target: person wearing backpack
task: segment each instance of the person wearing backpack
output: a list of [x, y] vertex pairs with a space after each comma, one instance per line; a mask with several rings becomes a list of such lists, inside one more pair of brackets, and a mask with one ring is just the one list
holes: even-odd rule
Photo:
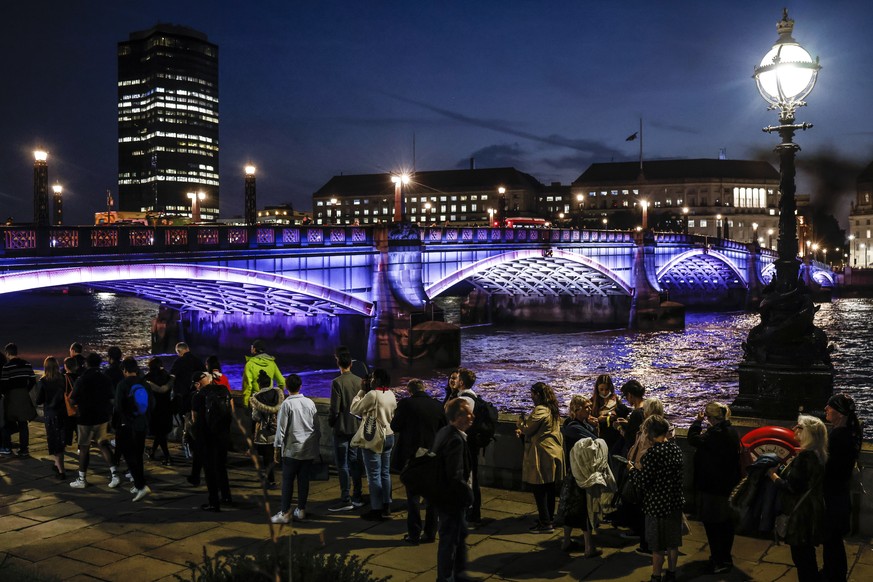
[[138, 364], [133, 357], [126, 357], [121, 363], [123, 378], [117, 385], [115, 391], [115, 407], [119, 425], [116, 434], [116, 445], [126, 462], [134, 483], [133, 487], [130, 491], [134, 494], [133, 501], [139, 501], [151, 492], [150, 488], [145, 484], [144, 465], [145, 442], [149, 426], [149, 417], [154, 404], [154, 398], [146, 381], [141, 378]]
[[496, 427], [494, 425], [491, 412], [488, 410], [494, 406], [481, 399], [472, 389], [477, 377], [474, 371], [464, 368], [459, 368], [456, 384], [458, 397], [467, 400], [473, 410], [474, 416], [473, 424], [467, 431], [467, 442], [469, 447], [471, 460], [473, 501], [467, 515], [467, 522], [474, 527], [481, 525], [481, 493], [478, 474], [479, 456], [494, 437]]
[[[211, 382], [192, 395], [191, 406], [195, 437], [199, 444], [208, 490], [208, 502], [200, 506], [203, 511], [220, 512], [221, 503], [230, 504], [232, 501], [226, 466], [234, 409], [231, 395], [226, 386]], [[212, 378], [209, 373], [203, 372], [194, 376], [201, 380], [204, 376]]]
[[261, 370], [257, 379], [259, 390], [250, 399], [254, 432], [253, 442], [261, 461], [263, 475], [269, 488], [275, 487], [274, 462], [274, 440], [277, 428], [277, 415], [284, 397], [282, 390], [272, 386], [272, 380], [265, 371]]

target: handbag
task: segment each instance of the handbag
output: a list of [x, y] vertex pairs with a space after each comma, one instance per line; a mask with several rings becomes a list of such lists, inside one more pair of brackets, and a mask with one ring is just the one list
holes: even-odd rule
[[[780, 514], [775, 518], [774, 527], [774, 534], [777, 543], [781, 540], [785, 540], [787, 533], [791, 514]], [[795, 505], [792, 513], [798, 508], [810, 493], [810, 489], [808, 489]]]
[[381, 453], [384, 447], [385, 433], [384, 429], [378, 421], [375, 414], [367, 414], [361, 423], [351, 442], [351, 446], [368, 449], [376, 453]]
[[627, 474], [622, 485], [620, 494], [622, 501], [634, 505], [642, 505], [644, 498], [644, 490], [632, 480], [629, 474]]
[[67, 413], [68, 416], [73, 417], [78, 416], [78, 406], [71, 403], [70, 399], [72, 392], [73, 387], [69, 376], [65, 376], [66, 382], [66, 387], [64, 395], [64, 400]]

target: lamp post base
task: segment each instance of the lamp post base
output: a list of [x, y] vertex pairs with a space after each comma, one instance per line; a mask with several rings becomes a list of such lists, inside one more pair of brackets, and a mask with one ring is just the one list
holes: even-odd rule
[[795, 419], [800, 412], [821, 417], [828, 399], [832, 394], [834, 374], [833, 367], [825, 365], [814, 365], [803, 368], [796, 366], [780, 364], [764, 364], [741, 362], [739, 366], [739, 393], [731, 407], [734, 415], [781, 419]]

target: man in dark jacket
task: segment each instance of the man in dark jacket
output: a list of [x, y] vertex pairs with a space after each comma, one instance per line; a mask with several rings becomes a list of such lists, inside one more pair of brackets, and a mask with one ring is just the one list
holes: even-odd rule
[[78, 420], [79, 466], [78, 478], [69, 485], [74, 488], [84, 488], [88, 486], [86, 475], [90, 460], [89, 453], [92, 441], [97, 444], [104, 459], [110, 467], [110, 487], [115, 489], [121, 482], [112, 459], [112, 452], [109, 442], [108, 429], [113, 410], [114, 389], [109, 378], [100, 369], [102, 359], [99, 354], [89, 353], [86, 359], [86, 369], [76, 381], [70, 399], [72, 404], [78, 406], [79, 413]]
[[[143, 458], [145, 451], [145, 442], [149, 424], [149, 415], [153, 405], [153, 397], [147, 383], [140, 376], [139, 366], [133, 357], [127, 357], [121, 363], [123, 378], [117, 385], [115, 391], [115, 407], [119, 425], [117, 429], [116, 440], [117, 448], [124, 457], [134, 482], [134, 488], [130, 491], [134, 494], [133, 501], [139, 501], [152, 491], [145, 483]], [[137, 398], [145, 403], [145, 412], [141, 411], [137, 403]]]
[[331, 395], [328, 421], [333, 430], [334, 452], [341, 494], [339, 503], [328, 508], [331, 512], [347, 511], [363, 506], [362, 495], [362, 473], [359, 461], [359, 450], [351, 445], [351, 441], [360, 424], [360, 420], [349, 412], [351, 402], [361, 389], [362, 380], [351, 372], [352, 360], [349, 350], [338, 348], [335, 355], [341, 374], [331, 382]]
[[174, 391], [181, 396], [181, 414], [187, 414], [191, 409], [191, 392], [193, 380], [195, 373], [207, 371], [202, 361], [191, 352], [188, 345], [183, 342], [178, 342], [175, 347], [175, 351], [179, 357], [173, 364], [169, 373], [175, 378], [174, 383]]
[[465, 433], [473, 423], [473, 409], [466, 398], [456, 398], [447, 403], [446, 414], [449, 425], [442, 428], [436, 435], [434, 449], [438, 457], [442, 458], [447, 491], [437, 502], [439, 521], [439, 541], [437, 557], [437, 581], [460, 580], [467, 566], [467, 557], [466, 540], [467, 534], [466, 511], [473, 501], [471, 462], [471, 452], [468, 447]]
[[5, 421], [0, 442], [0, 455], [12, 455], [11, 438], [14, 433], [19, 433], [19, 449], [16, 454], [19, 458], [29, 456], [29, 421], [36, 417], [36, 410], [30, 397], [30, 391], [36, 384], [35, 374], [30, 363], [18, 357], [18, 348], [16, 344], [10, 343], [5, 346], [5, 352], [7, 359], [0, 372], [0, 392], [3, 396], [4, 402], [3, 412]]
[[[226, 466], [230, 435], [230, 424], [233, 417], [233, 402], [226, 386], [212, 382], [198, 389], [191, 397], [191, 409], [195, 433], [203, 463], [208, 492], [208, 502], [200, 506], [202, 510], [219, 512], [221, 504], [230, 504], [232, 501]], [[227, 414], [223, 419], [224, 423], [217, 423], [218, 417], [210, 420], [210, 416], [223, 408], [217, 405], [219, 401], [224, 403], [223, 409]], [[195, 379], [202, 381], [204, 377], [213, 378], [209, 372], [195, 374]]]
[[[411, 397], [401, 400], [398, 404], [390, 427], [395, 433], [399, 433], [399, 441], [392, 458], [395, 469], [401, 470], [420, 448], [431, 449], [438, 430], [447, 424], [442, 404], [425, 393], [423, 381], [414, 378], [406, 385]], [[437, 524], [435, 507], [429, 502], [426, 509], [424, 529], [422, 537], [422, 525], [420, 513], [420, 496], [412, 493], [407, 487], [406, 491], [407, 503], [407, 533], [402, 539], [408, 543], [416, 545], [421, 541], [430, 542], [435, 540]]]

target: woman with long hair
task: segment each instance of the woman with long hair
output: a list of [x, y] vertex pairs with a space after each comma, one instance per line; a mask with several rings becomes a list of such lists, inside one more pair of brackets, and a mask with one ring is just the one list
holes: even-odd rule
[[825, 411], [826, 420], [833, 426], [828, 439], [828, 458], [825, 466], [824, 487], [824, 495], [827, 518], [825, 528], [825, 538], [823, 544], [823, 568], [826, 581], [846, 581], [848, 572], [846, 553], [843, 538], [850, 530], [851, 501], [850, 488], [853, 471], [860, 452], [862, 440], [862, 431], [861, 424], [857, 416], [854, 400], [846, 394], [835, 394], [828, 401]]
[[148, 371], [144, 378], [149, 384], [153, 395], [154, 405], [149, 420], [149, 427], [153, 437], [153, 443], [148, 456], [149, 460], [154, 460], [156, 451], [160, 447], [163, 454], [162, 465], [172, 465], [172, 459], [169, 452], [168, 443], [168, 435], [173, 427], [172, 392], [174, 384], [174, 378], [165, 369], [161, 358], [155, 357], [148, 361]]
[[552, 533], [554, 529], [553, 521], [556, 497], [556, 484], [561, 482], [565, 471], [563, 441], [558, 404], [552, 388], [543, 382], [536, 382], [531, 389], [531, 398], [535, 408], [528, 417], [522, 416], [517, 426], [516, 434], [524, 439], [524, 454], [522, 472], [522, 481], [530, 486], [536, 502], [538, 513], [537, 523], [529, 529], [534, 533]]
[[44, 408], [43, 413], [49, 454], [54, 457], [53, 469], [58, 479], [63, 481], [66, 477], [63, 458], [65, 450], [65, 427], [67, 416], [66, 404], [64, 400], [66, 382], [56, 358], [49, 355], [44, 361], [44, 373], [37, 384], [37, 405], [42, 404]]
[[449, 401], [458, 396], [458, 387], [459, 371], [456, 369], [450, 373], [448, 378], [443, 401], [443, 405], [446, 406]]
[[[700, 411], [688, 430], [688, 442], [695, 450], [693, 463], [694, 487], [696, 494], [696, 516], [703, 523], [710, 550], [709, 571], [714, 574], [728, 573], [733, 567], [731, 554], [734, 538], [734, 526], [728, 497], [740, 479], [740, 458], [742, 447], [738, 433], [730, 421], [730, 409], [724, 404], [712, 400]], [[705, 432], [702, 427], [704, 419], [710, 424]]]
[[824, 540], [825, 514], [823, 487], [825, 468], [828, 456], [828, 436], [824, 423], [816, 417], [800, 415], [794, 429], [795, 437], [800, 443], [799, 452], [778, 473], [776, 466], [767, 472], [778, 489], [782, 513], [788, 516], [785, 540], [790, 547], [792, 559], [795, 565], [799, 582], [818, 581], [819, 577], [815, 548]]
[[596, 418], [599, 425], [600, 438], [604, 439], [611, 450], [622, 438], [617, 420], [621, 418], [626, 418], [629, 412], [628, 407], [622, 404], [616, 393], [614, 384], [609, 374], [601, 374], [596, 378], [592, 396], [592, 416]]

